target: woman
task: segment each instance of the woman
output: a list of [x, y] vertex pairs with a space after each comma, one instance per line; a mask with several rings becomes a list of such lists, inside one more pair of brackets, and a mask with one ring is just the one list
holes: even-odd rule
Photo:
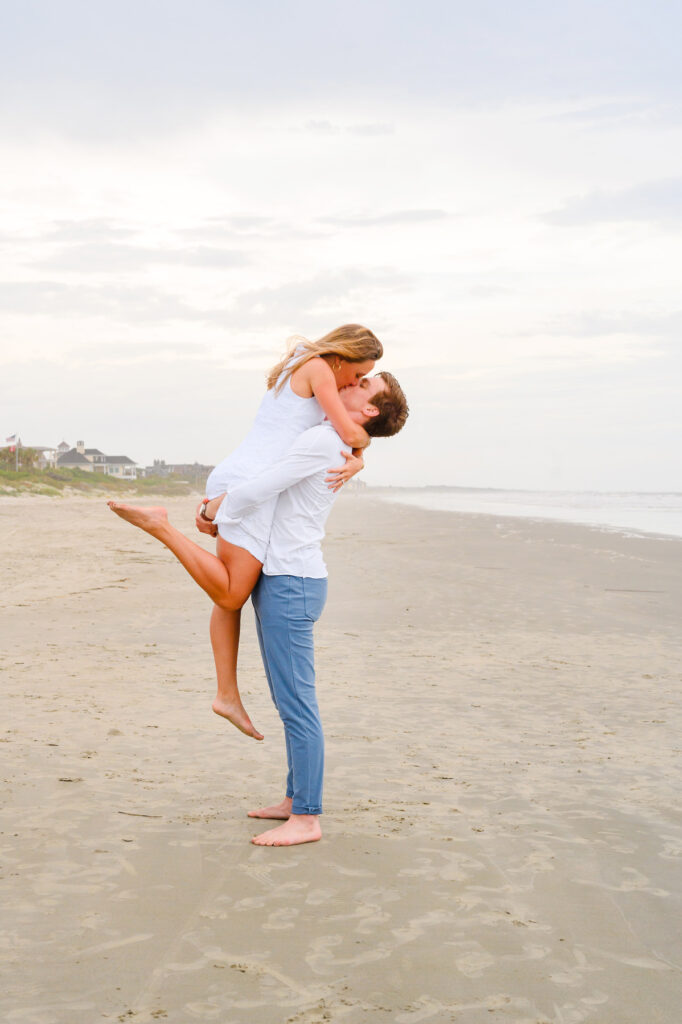
[[242, 444], [208, 476], [206, 500], [201, 505], [203, 519], [215, 520], [214, 533], [218, 534], [216, 556], [210, 554], [172, 527], [163, 508], [143, 509], [110, 501], [108, 506], [122, 518], [148, 532], [167, 546], [214, 602], [210, 631], [219, 689], [211, 708], [246, 734], [258, 740], [263, 738], [253, 725], [243, 705], [238, 689], [237, 666], [241, 610], [258, 580], [264, 559], [276, 498], [259, 506], [236, 523], [221, 515], [220, 508], [225, 491], [265, 470], [284, 454], [300, 433], [328, 418], [345, 443], [354, 449], [353, 456], [346, 456], [346, 466], [330, 470], [329, 486], [336, 489], [364, 466], [359, 452], [370, 442], [367, 433], [350, 418], [337, 394], [342, 387], [355, 386], [374, 366], [383, 353], [382, 345], [370, 330], [355, 324], [341, 326], [315, 342], [295, 338], [286, 356], [269, 372], [266, 391], [252, 428]]

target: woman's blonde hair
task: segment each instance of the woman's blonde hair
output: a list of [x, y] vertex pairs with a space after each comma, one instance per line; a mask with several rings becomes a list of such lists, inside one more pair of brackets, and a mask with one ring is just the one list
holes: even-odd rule
[[[347, 324], [333, 330], [320, 339], [312, 342], [299, 335], [290, 338], [287, 353], [270, 371], [267, 378], [267, 389], [275, 388], [278, 393], [290, 377], [298, 368], [314, 357], [333, 354], [349, 362], [361, 362], [380, 359], [383, 354], [383, 347], [372, 331], [360, 325], [354, 324]], [[295, 350], [300, 347], [302, 351], [292, 360]]]

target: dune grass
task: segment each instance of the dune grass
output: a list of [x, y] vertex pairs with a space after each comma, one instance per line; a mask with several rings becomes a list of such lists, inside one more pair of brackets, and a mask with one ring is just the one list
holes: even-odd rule
[[196, 488], [187, 481], [174, 476], [166, 477], [154, 476], [131, 480], [118, 479], [114, 476], [74, 469], [47, 470], [41, 471], [30, 469], [15, 471], [2, 468], [0, 472], [0, 495], [15, 496], [22, 494], [32, 494], [56, 496], [74, 492], [115, 495], [127, 494], [139, 496], [150, 495], [179, 496], [191, 494]]

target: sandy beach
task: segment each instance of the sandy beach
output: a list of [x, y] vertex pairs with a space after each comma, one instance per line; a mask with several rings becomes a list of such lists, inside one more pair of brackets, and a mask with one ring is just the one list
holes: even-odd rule
[[[344, 494], [333, 511], [325, 551], [330, 573], [329, 603], [317, 628], [318, 694], [328, 745], [322, 842], [289, 849], [255, 848], [248, 840], [259, 830], [246, 811], [283, 796], [283, 734], [265, 684], [249, 605], [244, 612], [240, 661], [244, 701], [266, 741], [256, 744], [209, 711], [215, 684], [207, 630], [210, 604], [165, 548], [112, 515], [101, 498], [0, 498], [0, 537], [3, 549], [1, 674], [3, 698], [1, 840], [4, 896], [0, 1011], [7, 1024], [94, 1024], [99, 1021], [243, 1024], [489, 1024], [678, 1024], [682, 999], [680, 751], [680, 623], [682, 616], [682, 541], [629, 537], [571, 525], [425, 511]], [[193, 538], [193, 498], [169, 501], [170, 518]]]

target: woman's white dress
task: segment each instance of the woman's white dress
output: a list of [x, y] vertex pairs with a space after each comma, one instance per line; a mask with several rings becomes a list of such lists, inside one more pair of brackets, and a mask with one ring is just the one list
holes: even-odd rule
[[[273, 388], [266, 391], [251, 429], [242, 443], [212, 471], [207, 480], [206, 496], [210, 499], [220, 495], [248, 479], [252, 479], [279, 460], [303, 431], [322, 422], [326, 417], [316, 398], [303, 398], [292, 392], [291, 377], [277, 394]], [[264, 561], [277, 496], [260, 505], [238, 520], [233, 520], [222, 514], [223, 505], [219, 509], [215, 519], [220, 536], [229, 542], [246, 549], [260, 561]]]

